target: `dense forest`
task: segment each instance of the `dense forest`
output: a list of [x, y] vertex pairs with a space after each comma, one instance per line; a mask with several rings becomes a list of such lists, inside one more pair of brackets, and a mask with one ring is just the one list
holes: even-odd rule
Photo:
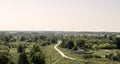
[[[4, 31], [0, 32], [0, 64], [119, 64], [120, 62], [120, 33], [114, 32], [72, 32], [54, 31], [42, 31], [38, 32], [26, 31], [22, 32], [16, 31]], [[54, 46], [59, 42], [57, 41], [61, 41], [59, 48], [61, 50], [66, 54], [75, 58], [77, 58], [74, 60], [66, 59], [60, 56], [60, 55], [54, 48]]]

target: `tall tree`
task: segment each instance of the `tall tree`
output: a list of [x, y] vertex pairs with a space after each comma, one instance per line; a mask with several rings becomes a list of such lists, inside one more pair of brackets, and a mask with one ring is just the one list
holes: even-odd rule
[[80, 48], [84, 48], [85, 47], [85, 43], [86, 39], [82, 38], [79, 38], [75, 40], [75, 46]]
[[25, 53], [26, 52], [21, 52], [23, 53], [20, 53], [19, 57], [18, 64], [29, 64], [28, 59], [27, 61], [27, 57]]
[[118, 37], [115, 39], [115, 43], [117, 46], [119, 50], [120, 48], [120, 37]]
[[32, 62], [35, 64], [45, 64], [45, 57], [42, 51], [38, 45], [34, 45], [30, 53], [31, 61]]
[[9, 61], [9, 57], [8, 59], [9, 53], [8, 52], [4, 50], [0, 50], [0, 64], [7, 64]]
[[44, 55], [40, 52], [37, 52], [34, 54], [33, 55], [31, 58], [31, 62], [33, 62], [35, 64], [45, 64], [45, 60], [43, 59], [45, 59]]
[[25, 46], [23, 44], [19, 44], [18, 48], [17, 49], [18, 53], [26, 51], [25, 50]]
[[71, 49], [74, 47], [74, 44], [72, 40], [68, 40], [65, 46], [66, 48]]

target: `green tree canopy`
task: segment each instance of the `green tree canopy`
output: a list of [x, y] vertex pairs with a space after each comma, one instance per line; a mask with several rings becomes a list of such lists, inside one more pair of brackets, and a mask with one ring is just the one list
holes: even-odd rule
[[19, 57], [18, 64], [29, 64], [28, 59], [27, 61], [27, 57], [25, 53], [26, 52], [21, 52], [23, 53], [20, 53]]

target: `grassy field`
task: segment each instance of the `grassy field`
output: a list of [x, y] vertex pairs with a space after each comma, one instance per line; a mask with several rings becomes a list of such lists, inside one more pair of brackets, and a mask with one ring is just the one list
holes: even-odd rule
[[[82, 56], [83, 55], [85, 54], [76, 54], [72, 51], [64, 48], [60, 48], [59, 46], [59, 49], [63, 51], [66, 55], [76, 58], [75, 62], [74, 60], [75, 63], [73, 64], [120, 64], [120, 62], [116, 61], [113, 61], [105, 58], [105, 55], [109, 53], [115, 53], [116, 51], [120, 51], [120, 50], [103, 50], [93, 51], [94, 53], [92, 54], [100, 55], [101, 57], [102, 58], [97, 58], [83, 59]], [[66, 62], [65, 59], [64, 61]], [[72, 61], [67, 61], [70, 62]], [[70, 64], [72, 64], [71, 62]]]
[[[41, 47], [43, 51], [44, 55], [45, 53], [46, 60], [45, 58], [46, 64], [120, 64], [120, 62], [115, 61], [111, 61], [111, 60], [105, 58], [105, 55], [109, 53], [115, 53], [116, 51], [120, 51], [120, 50], [103, 50], [93, 51], [94, 53], [92, 54], [96, 54], [101, 56], [103, 58], [97, 58], [83, 59], [82, 56], [84, 54], [76, 54], [72, 51], [64, 48], [60, 48], [59, 46], [59, 49], [67, 55], [71, 57], [75, 58], [75, 60], [66, 59], [61, 56], [54, 48], [55, 44], [53, 45], [43, 46]], [[12, 57], [12, 62], [13, 60], [15, 64], [17, 64], [18, 59], [19, 55], [19, 53], [18, 53], [16, 48], [11, 48], [10, 51], [10, 53]], [[29, 52], [31, 48], [30, 46], [30, 48], [26, 48], [26, 53], [30, 53]], [[30, 59], [28, 56], [28, 61]]]
[[56, 52], [55, 48], [54, 50], [54, 45], [50, 45], [48, 46], [42, 47], [42, 49], [45, 55], [46, 59], [46, 64], [56, 64], [61, 58], [62, 60], [62, 58], [58, 52]]

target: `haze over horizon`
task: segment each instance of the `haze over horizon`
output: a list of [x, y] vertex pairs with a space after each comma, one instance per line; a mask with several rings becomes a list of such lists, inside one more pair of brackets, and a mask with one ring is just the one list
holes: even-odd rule
[[1, 0], [0, 3], [0, 31], [12, 31], [10, 30], [17, 31], [101, 31], [116, 32], [120, 32], [120, 0]]

